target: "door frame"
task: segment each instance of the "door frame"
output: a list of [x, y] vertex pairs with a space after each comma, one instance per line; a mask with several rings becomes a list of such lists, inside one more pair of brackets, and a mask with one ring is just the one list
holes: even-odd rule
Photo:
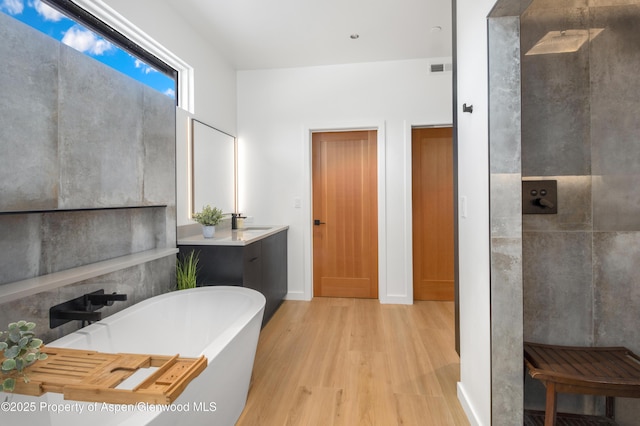
[[382, 304], [387, 301], [386, 211], [386, 133], [384, 120], [366, 120], [368, 121], [312, 123], [303, 125], [304, 173], [304, 191], [303, 216], [308, 226], [304, 226], [303, 245], [305, 251], [303, 255], [304, 262], [303, 269], [304, 276], [303, 295], [303, 300], [311, 300], [313, 296], [313, 239], [312, 230], [313, 226], [312, 207], [312, 133], [321, 132], [340, 132], [370, 130], [377, 130], [377, 178], [378, 238], [378, 298]]

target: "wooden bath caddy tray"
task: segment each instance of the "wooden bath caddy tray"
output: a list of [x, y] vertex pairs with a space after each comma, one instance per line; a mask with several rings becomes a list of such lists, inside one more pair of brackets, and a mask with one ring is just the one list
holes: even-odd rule
[[[48, 355], [47, 359], [38, 361], [24, 370], [30, 381], [25, 384], [19, 377], [16, 381], [14, 393], [37, 396], [47, 392], [63, 393], [65, 399], [92, 402], [104, 402], [116, 404], [134, 404], [138, 402], [144, 402], [152, 404], [170, 404], [181, 394], [191, 380], [198, 376], [207, 366], [207, 359], [203, 356], [196, 358], [179, 358], [179, 355], [171, 356], [136, 354], [113, 354], [74, 349], [44, 347], [40, 350]], [[116, 387], [140, 368], [158, 367], [159, 368], [132, 389], [116, 389]]]

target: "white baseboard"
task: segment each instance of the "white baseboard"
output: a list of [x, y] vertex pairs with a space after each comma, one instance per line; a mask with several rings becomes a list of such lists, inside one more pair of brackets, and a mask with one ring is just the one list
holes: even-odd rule
[[304, 292], [288, 292], [285, 296], [285, 300], [310, 301], [308, 300], [311, 300], [309, 298], [305, 296]]
[[400, 304], [409, 305], [413, 304], [413, 300], [412, 297], [405, 296], [401, 296], [387, 295], [388, 296], [380, 297], [380, 303], [383, 304]]
[[483, 426], [482, 423], [478, 417], [477, 413], [473, 410], [472, 405], [469, 401], [467, 395], [461, 382], [457, 382], [457, 395], [463, 409], [471, 425], [472, 426]]

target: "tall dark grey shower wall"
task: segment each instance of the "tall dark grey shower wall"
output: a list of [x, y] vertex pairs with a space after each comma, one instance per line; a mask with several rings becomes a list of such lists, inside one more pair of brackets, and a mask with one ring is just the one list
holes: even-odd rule
[[[491, 194], [492, 422], [497, 425], [512, 425], [521, 421], [522, 375], [514, 374], [514, 369], [521, 369], [521, 352], [514, 347], [521, 338], [550, 343], [611, 345], [622, 344], [640, 352], [640, 332], [636, 324], [640, 316], [640, 287], [636, 282], [640, 274], [640, 104], [640, 79], [636, 78], [640, 65], [640, 38], [636, 35], [640, 24], [640, 2], [636, 0], [499, 0], [489, 17], [490, 189]], [[521, 215], [520, 177], [528, 179], [558, 179], [558, 215]], [[549, 31], [600, 29], [605, 29], [575, 52], [527, 56], [528, 50]], [[617, 398], [617, 422], [629, 426], [640, 417], [640, 401]], [[603, 402], [592, 398], [562, 397], [559, 408], [587, 412], [599, 411]], [[528, 382], [526, 406], [539, 404], [535, 394], [544, 395], [544, 389], [532, 389]], [[523, 317], [523, 330], [517, 326]]]

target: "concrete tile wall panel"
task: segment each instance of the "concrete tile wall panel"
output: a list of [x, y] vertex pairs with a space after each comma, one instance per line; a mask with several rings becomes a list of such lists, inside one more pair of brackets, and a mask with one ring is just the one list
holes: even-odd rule
[[73, 49], [62, 46], [60, 58], [59, 147], [60, 157], [60, 208], [67, 208], [129, 206], [140, 205], [142, 201], [143, 147], [142, 137], [143, 97], [141, 85], [128, 77], [87, 57]]
[[493, 424], [515, 424], [514, 420], [522, 423], [522, 402], [524, 397], [522, 380], [523, 374], [523, 343], [522, 326], [523, 322], [522, 291], [522, 242], [520, 238], [492, 238], [491, 263], [491, 319], [500, 317], [501, 321], [492, 321], [491, 330], [492, 344], [498, 344], [499, 349], [492, 351], [492, 371], [496, 370], [498, 374], [492, 374], [492, 389], [500, 390], [492, 397]]
[[164, 225], [156, 223], [154, 210], [164, 208], [98, 210], [65, 212], [65, 214], [55, 213], [47, 213], [43, 215], [42, 234], [42, 252], [40, 262], [40, 273], [45, 274], [54, 272], [155, 248], [158, 229], [162, 229]]
[[640, 175], [619, 175], [593, 176], [593, 218], [595, 231], [640, 231]]
[[598, 231], [640, 231], [640, 177], [638, 173], [640, 169], [640, 103], [637, 95], [640, 91], [640, 80], [632, 78], [640, 67], [640, 39], [637, 34], [637, 29], [640, 24], [640, 5], [591, 8], [592, 27], [606, 29], [591, 42], [592, 108], [592, 149], [594, 180], [594, 228]]
[[[39, 276], [40, 255], [41, 251], [40, 238], [41, 214], [13, 214], [11, 215], [0, 215], [0, 253], [4, 253], [0, 258], [0, 285], [28, 278]], [[0, 327], [4, 326], [0, 322]]]
[[626, 346], [640, 354], [640, 329], [637, 324], [640, 317], [640, 286], [638, 286], [638, 277], [640, 277], [640, 232], [599, 232], [594, 234], [594, 290], [595, 342], [599, 345], [619, 345]]
[[638, 27], [640, 20], [640, 5], [621, 7], [600, 7], [591, 9], [591, 27], [604, 29], [591, 43], [591, 68], [593, 159], [593, 172], [599, 175], [636, 173], [640, 164], [639, 154], [640, 124], [638, 118], [640, 111], [640, 103], [637, 95], [640, 90], [640, 81], [635, 77], [640, 67], [640, 37], [638, 37]]
[[520, 99], [520, 72], [519, 17], [501, 17], [489, 19], [488, 27], [489, 43], [489, 109], [489, 131], [490, 141], [489, 152], [491, 205], [490, 209], [491, 231], [491, 286], [492, 386], [491, 405], [493, 425], [512, 425], [522, 423], [523, 402], [522, 321], [522, 268], [521, 237], [522, 227], [520, 182], [521, 178]]
[[593, 338], [593, 325], [592, 302], [593, 298], [592, 279], [592, 253], [590, 232], [525, 232], [523, 236], [524, 318], [524, 339], [542, 343], [572, 345], [591, 345]]
[[490, 194], [491, 218], [491, 236], [505, 238], [521, 238], [522, 234], [523, 218], [522, 213], [521, 178], [520, 174], [511, 173], [509, 174], [494, 174], [490, 176], [492, 189]]
[[[166, 243], [167, 233], [167, 209], [163, 207], [155, 207], [153, 208], [148, 208], [131, 210], [129, 216], [131, 223], [130, 247], [129, 250], [133, 253], [139, 252], [153, 248], [167, 247]], [[175, 228], [175, 221], [173, 227]]]
[[518, 17], [505, 17], [492, 19], [488, 28], [491, 59], [489, 63], [489, 87], [491, 92], [489, 106], [490, 133], [491, 143], [490, 173], [520, 173], [521, 160], [520, 125], [521, 120], [520, 77], [520, 49], [519, 38], [520, 26]]
[[58, 86], [58, 44], [52, 39], [0, 12], [0, 57], [2, 61], [2, 71], [0, 75], [0, 143], [0, 211], [34, 210], [56, 208], [58, 199], [57, 110]]
[[[601, 346], [625, 346], [640, 354], [640, 330], [637, 325], [640, 314], [640, 287], [637, 280], [640, 275], [640, 232], [595, 232], [593, 240], [594, 260], [593, 264], [594, 276], [594, 344]], [[637, 425], [640, 415], [640, 400], [632, 399], [616, 398], [616, 424], [623, 426]]]
[[[592, 180], [591, 176], [548, 176], [537, 179], [550, 179], [557, 180], [558, 200], [558, 214], [527, 214], [523, 215], [523, 231], [591, 231], [593, 226], [592, 219]], [[532, 179], [527, 177], [528, 180]]]
[[531, 10], [531, 7], [522, 17], [522, 105], [522, 172], [524, 176], [589, 175], [591, 170], [590, 148], [589, 75], [589, 53], [588, 45], [573, 53], [537, 55], [525, 55], [547, 32], [565, 28], [576, 29], [588, 29], [588, 8], [572, 9], [560, 8]]
[[634, 426], [638, 424], [638, 419], [640, 419], [640, 404], [638, 404], [638, 399], [622, 398], [617, 397], [615, 400], [616, 413], [615, 420], [618, 426]]
[[143, 203], [149, 205], [166, 204], [167, 206], [163, 213], [164, 217], [157, 219], [158, 223], [164, 223], [165, 227], [157, 230], [158, 247], [170, 247], [176, 245], [176, 225], [177, 221], [176, 204], [176, 147], [175, 143], [176, 123], [175, 103], [172, 99], [152, 89], [144, 87], [144, 96], [143, 136], [144, 150], [144, 158]]
[[143, 202], [147, 204], [170, 204], [175, 202], [176, 193], [175, 172], [175, 136], [176, 130], [175, 115], [175, 104], [174, 100], [157, 91], [150, 88], [144, 88], [143, 131], [144, 157], [144, 169]]
[[54, 331], [49, 328], [49, 308], [59, 303], [58, 294], [57, 290], [39, 293], [34, 295], [4, 304], [0, 304], [0, 326], [4, 331], [8, 323], [20, 320], [32, 321], [36, 323], [35, 334], [46, 342], [49, 342], [63, 335], [58, 333], [58, 329]]

